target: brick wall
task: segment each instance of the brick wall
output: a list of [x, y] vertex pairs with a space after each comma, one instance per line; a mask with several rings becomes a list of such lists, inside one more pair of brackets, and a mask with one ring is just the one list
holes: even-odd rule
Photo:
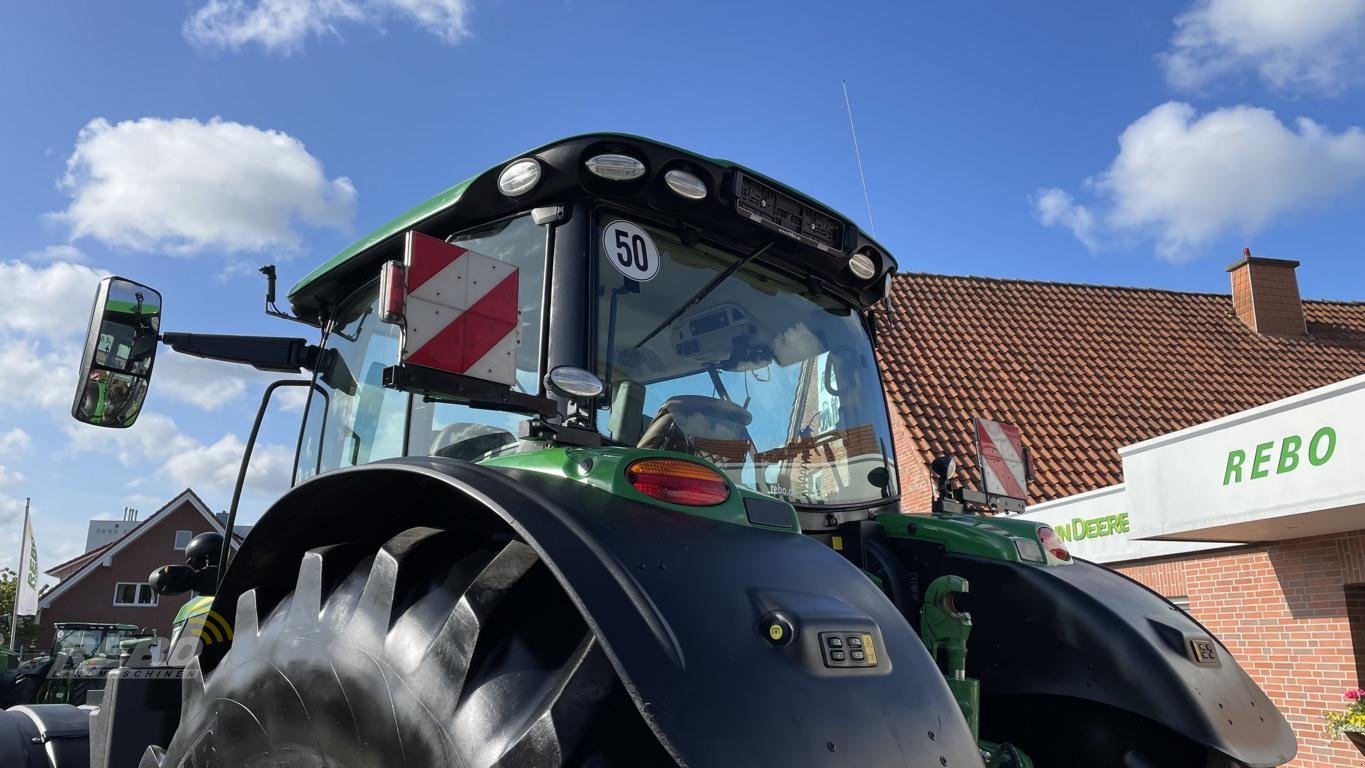
[[891, 422], [899, 484], [902, 498], [901, 512], [911, 514], [931, 514], [934, 493], [932, 477], [922, 457], [922, 452], [907, 428], [904, 419], [897, 417], [894, 404], [888, 404], [892, 415]]
[[1294, 768], [1341, 768], [1361, 766], [1365, 761], [1346, 739], [1329, 740], [1323, 731], [1322, 712], [1343, 706], [1342, 692], [1359, 684], [1358, 666], [1365, 658], [1365, 530], [1348, 534], [1299, 539], [1245, 548], [1119, 565], [1118, 569], [1167, 596], [1188, 596], [1190, 612], [1220, 639], [1283, 712], [1295, 730], [1299, 744], [1299, 757], [1290, 764]]

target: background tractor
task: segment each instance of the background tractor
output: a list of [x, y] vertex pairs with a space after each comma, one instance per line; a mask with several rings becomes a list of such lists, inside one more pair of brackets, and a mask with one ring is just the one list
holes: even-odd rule
[[[282, 386], [309, 388], [292, 489], [267, 510], [225, 569], [210, 608], [231, 630], [189, 659], [174, 687], [118, 669], [90, 721], [90, 757], [96, 766], [384, 765], [553, 766], [1027, 766], [1035, 748], [1046, 766], [1273, 766], [1294, 754], [1285, 722], [1221, 647], [1216, 668], [1189, 656], [1185, 638], [1217, 642], [1164, 601], [1103, 569], [1049, 552], [1046, 532], [1032, 524], [971, 514], [903, 517], [875, 344], [895, 259], [850, 220], [755, 171], [638, 137], [600, 133], [553, 142], [487, 170], [404, 213], [307, 275], [289, 294], [292, 314], [276, 309], [273, 268], [268, 273], [267, 312], [317, 327], [322, 340], [160, 332], [161, 296], [121, 277], [105, 280], [97, 297], [73, 416], [116, 429], [136, 420], [158, 340], [177, 352], [312, 377], [269, 385], [248, 442], [226, 528], [232, 531], [242, 482], [268, 398]], [[126, 385], [95, 414], [85, 383], [108, 380]], [[1048, 718], [1088, 717], [1083, 737], [1054, 750], [1063, 723]], [[1054, 655], [1081, 649], [1086, 669], [1052, 665]], [[103, 337], [123, 338], [130, 355], [100, 355]], [[1262, 719], [1254, 734], [1240, 718], [1251, 707]], [[1135, 691], [1115, 693], [1128, 675], [1145, 678]]]

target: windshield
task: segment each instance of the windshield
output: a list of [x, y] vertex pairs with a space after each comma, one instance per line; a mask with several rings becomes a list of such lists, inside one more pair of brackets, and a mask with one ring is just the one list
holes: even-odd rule
[[59, 636], [56, 644], [58, 653], [82, 657], [87, 657], [96, 655], [117, 656], [119, 652], [118, 644], [128, 634], [117, 630], [99, 629], [77, 629], [65, 632]]
[[[618, 221], [607, 215], [599, 249], [597, 372], [607, 387], [608, 406], [598, 423], [605, 435], [628, 445], [686, 452], [712, 460], [737, 483], [799, 505], [840, 505], [876, 501], [896, 494], [894, 462], [887, 411], [872, 350], [858, 313], [831, 296], [811, 293], [805, 285], [756, 263], [741, 264], [742, 257], [703, 245], [688, 247], [663, 230], [626, 223], [622, 254], [612, 253]], [[658, 261], [641, 269], [641, 259], [619, 258], [644, 252]], [[634, 240], [641, 229], [650, 242]], [[734, 273], [711, 286], [728, 269]]]

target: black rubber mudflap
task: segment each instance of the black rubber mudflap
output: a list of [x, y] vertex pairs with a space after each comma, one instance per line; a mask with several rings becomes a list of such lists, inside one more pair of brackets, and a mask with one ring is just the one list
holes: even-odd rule
[[342, 545], [313, 550], [303, 557], [294, 591], [275, 606], [258, 605], [256, 589], [240, 595], [231, 649], [205, 681], [196, 658], [185, 674], [182, 724], [164, 756], [149, 750], [144, 766], [191, 768], [254, 766], [469, 766], [648, 766], [673, 764], [636, 712], [595, 637], [533, 550], [520, 542], [465, 541], [451, 531], [415, 527], [393, 537], [375, 554]]

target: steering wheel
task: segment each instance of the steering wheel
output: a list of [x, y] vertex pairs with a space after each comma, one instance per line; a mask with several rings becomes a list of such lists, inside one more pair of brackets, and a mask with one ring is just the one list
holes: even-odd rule
[[677, 413], [697, 412], [714, 418], [737, 423], [745, 428], [752, 423], [753, 416], [746, 408], [729, 400], [714, 397], [695, 395], [677, 395], [665, 401], [664, 408]]

